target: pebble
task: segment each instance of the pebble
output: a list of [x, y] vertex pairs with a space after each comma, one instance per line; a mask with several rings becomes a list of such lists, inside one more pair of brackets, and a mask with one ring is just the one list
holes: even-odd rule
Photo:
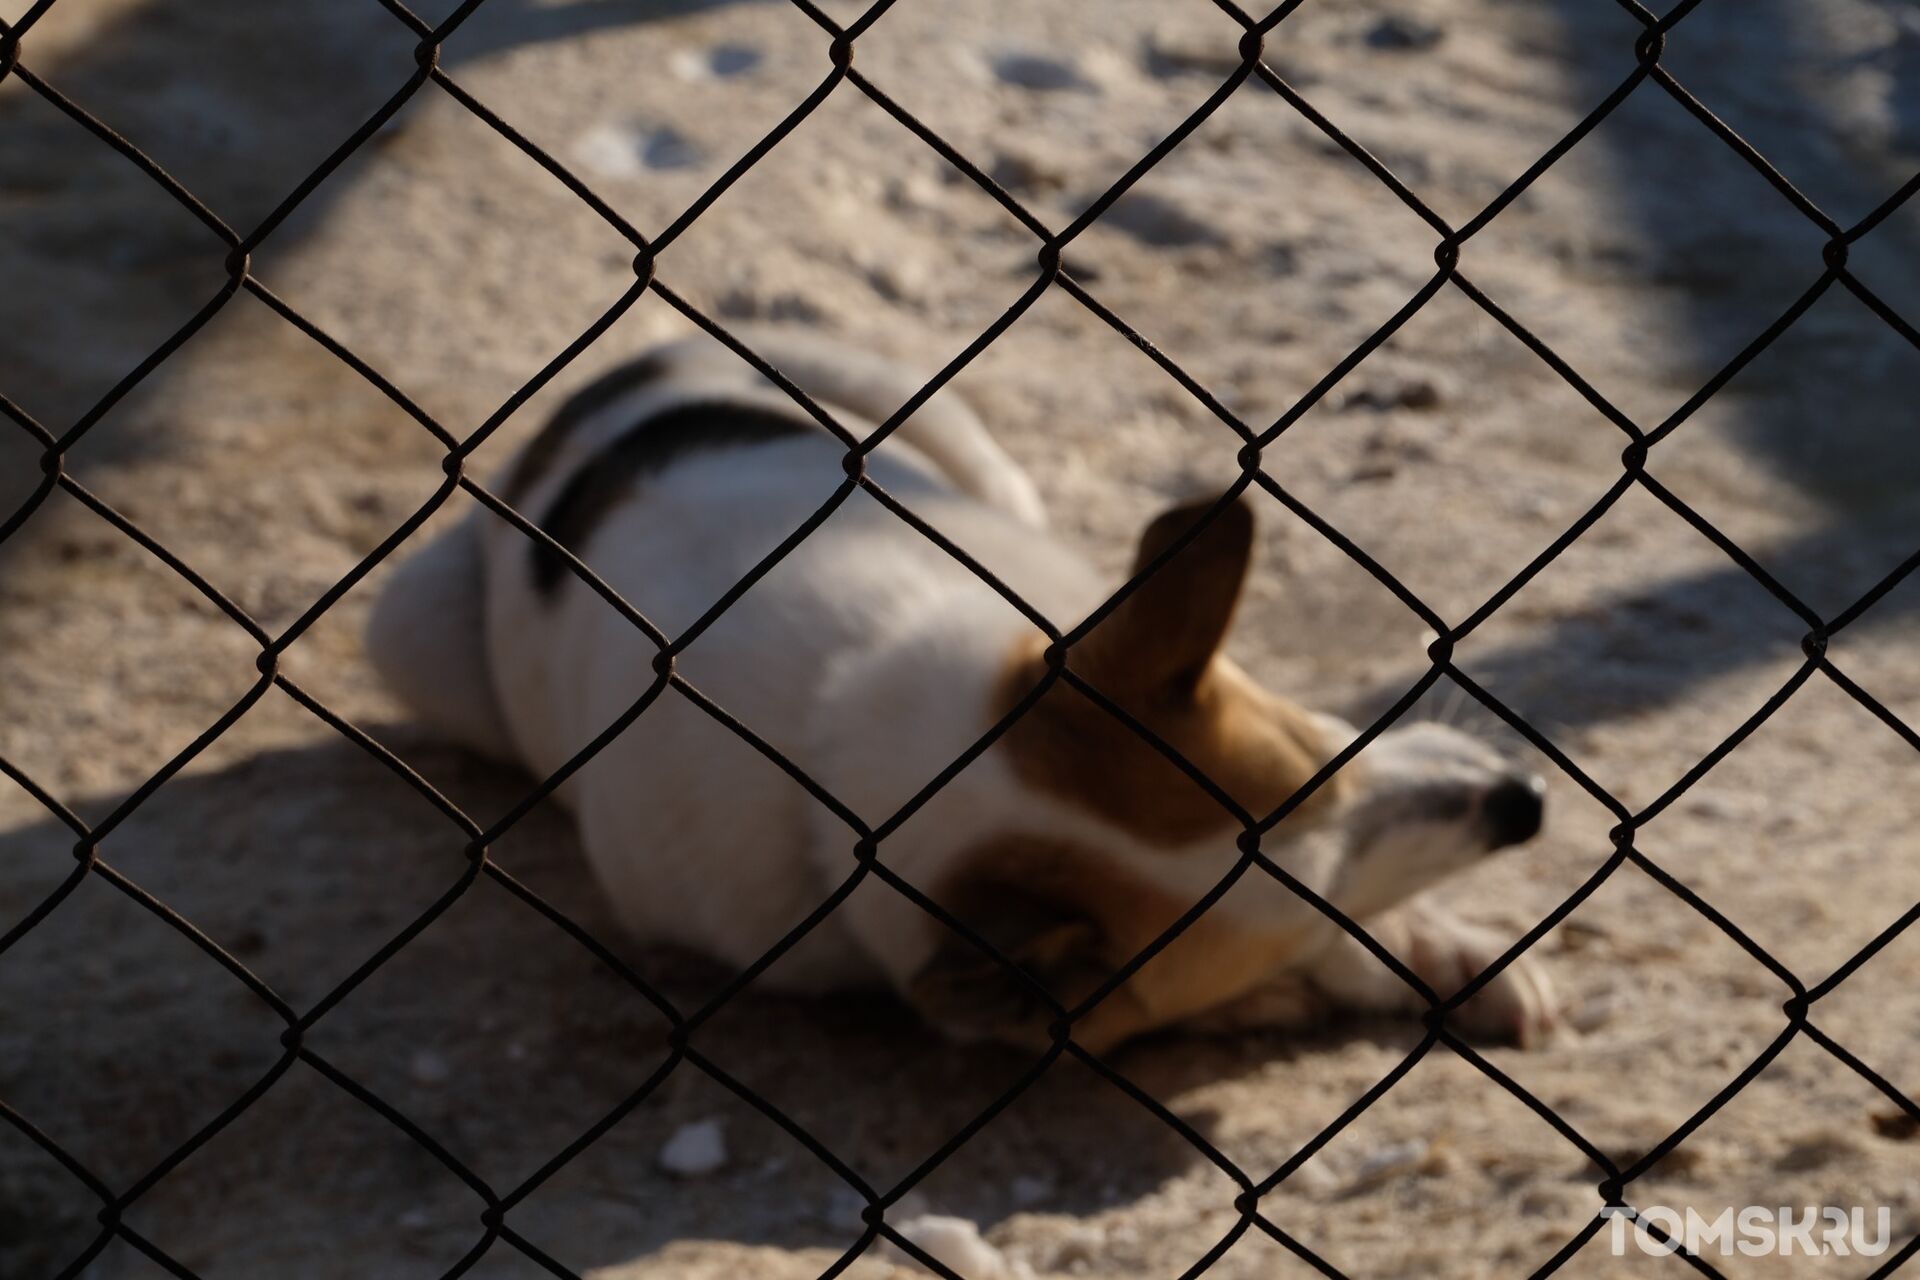
[[1564, 1015], [1564, 1024], [1574, 1031], [1581, 1033], [1591, 1033], [1610, 1023], [1621, 1009], [1623, 1000], [1619, 993], [1609, 991], [1595, 994], [1581, 1001]]
[[595, 173], [605, 177], [630, 178], [640, 173], [642, 169], [634, 144], [626, 131], [612, 124], [600, 124], [590, 129], [574, 143], [574, 157], [577, 162]]
[[[850, 1187], [836, 1184], [829, 1192], [820, 1219], [831, 1229], [858, 1234], [865, 1226], [864, 1211], [866, 1207], [866, 1200]], [[910, 1191], [886, 1211], [889, 1221], [904, 1221], [927, 1215], [930, 1205], [919, 1191]]]
[[717, 1172], [727, 1164], [728, 1156], [722, 1123], [717, 1118], [685, 1123], [671, 1135], [658, 1154], [658, 1164], [662, 1170], [677, 1177], [698, 1178]]
[[[974, 1223], [960, 1218], [930, 1214], [899, 1223], [899, 1234], [948, 1269], [971, 1280], [1032, 1280], [1033, 1273], [1025, 1263], [1010, 1259], [983, 1237]], [[919, 1270], [926, 1269], [890, 1242], [886, 1253], [890, 1258]]]
[[602, 122], [589, 129], [576, 140], [573, 153], [579, 162], [596, 173], [613, 178], [635, 178], [649, 171], [685, 169], [700, 164], [705, 155], [693, 141], [671, 127], [648, 129]]

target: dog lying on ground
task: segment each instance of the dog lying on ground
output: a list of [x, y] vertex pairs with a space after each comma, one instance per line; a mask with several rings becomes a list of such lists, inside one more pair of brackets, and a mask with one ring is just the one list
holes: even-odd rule
[[[678, 657], [676, 670], [872, 825], [893, 814], [1043, 680], [1045, 638], [977, 576], [863, 491], [856, 491]], [[1237, 823], [1189, 777], [1084, 694], [1056, 681], [1008, 732], [877, 846], [882, 863], [955, 914], [1071, 1007], [1155, 939], [1233, 866]], [[510, 465], [494, 488], [672, 637], [689, 627], [843, 483], [842, 447], [788, 397], [714, 342], [698, 339], [655, 349], [579, 391]], [[854, 832], [763, 756], [689, 700], [668, 691], [561, 787], [598, 880], [631, 933], [748, 966], [814, 909], [855, 869]], [[382, 676], [420, 717], [468, 746], [549, 775], [603, 730], [655, 680], [654, 646], [543, 546], [479, 510], [398, 570], [372, 614], [368, 648]], [[1456, 990], [1505, 949], [1498, 939], [1439, 910], [1421, 891], [1540, 828], [1543, 785], [1475, 738], [1424, 722], [1384, 733], [1263, 839], [1265, 853], [1361, 924], [1444, 996]], [[1221, 651], [1253, 551], [1253, 514], [1243, 502], [1227, 509], [1069, 652], [1069, 667], [1156, 732], [1252, 814], [1271, 813], [1353, 738], [1352, 727], [1270, 694]], [[1166, 1025], [1297, 1025], [1333, 1009], [1392, 1014], [1425, 1007], [1408, 985], [1296, 895], [1257, 869], [1073, 1027], [1076, 1040], [1096, 1050]], [[1048, 529], [1036, 489], [968, 409], [949, 393], [929, 401], [868, 459], [868, 474], [1066, 631], [1114, 588]], [[1030, 987], [887, 884], [871, 877], [760, 979], [799, 992], [887, 984], [954, 1037], [1045, 1043], [1052, 1016]], [[918, 387], [913, 377], [875, 358], [787, 335], [757, 334], [749, 342], [854, 433], [866, 435]], [[1527, 1043], [1551, 1028], [1557, 1013], [1545, 971], [1522, 955], [1455, 1015], [1465, 1031]], [[1172, 508], [1146, 526], [1136, 564], [1161, 556], [1212, 503]]]

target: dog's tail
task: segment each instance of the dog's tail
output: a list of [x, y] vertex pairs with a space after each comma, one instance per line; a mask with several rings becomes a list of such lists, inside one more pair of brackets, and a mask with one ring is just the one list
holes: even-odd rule
[[364, 641], [372, 663], [388, 687], [428, 725], [475, 751], [498, 758], [511, 755], [511, 738], [491, 677], [485, 633], [485, 585], [479, 530], [472, 515], [407, 559], [389, 581], [372, 610]]

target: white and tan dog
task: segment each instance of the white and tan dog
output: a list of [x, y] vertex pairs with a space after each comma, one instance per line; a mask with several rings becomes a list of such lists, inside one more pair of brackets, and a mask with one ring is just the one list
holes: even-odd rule
[[[873, 825], [900, 808], [1043, 679], [1045, 638], [986, 584], [863, 491], [856, 492], [680, 655], [676, 670]], [[1219, 804], [1139, 737], [1065, 683], [1055, 683], [1003, 737], [878, 846], [883, 864], [952, 911], [1071, 1006], [1157, 937], [1234, 864], [1236, 827]], [[678, 636], [843, 483], [842, 447], [779, 391], [718, 345], [702, 339], [656, 349], [581, 390], [514, 461], [496, 488], [667, 633]], [[689, 700], [668, 692], [562, 786], [594, 869], [621, 920], [639, 940], [683, 945], [741, 967], [755, 961], [855, 869], [854, 833], [785, 774]], [[654, 647], [547, 550], [483, 510], [400, 569], [374, 611], [368, 643], [379, 672], [420, 716], [474, 748], [550, 774], [606, 727], [655, 680]], [[1499, 955], [1503, 944], [1418, 897], [1438, 880], [1539, 829], [1542, 785], [1476, 740], [1434, 723], [1383, 734], [1263, 841], [1269, 856], [1359, 921], [1445, 996]], [[1352, 728], [1269, 694], [1221, 651], [1254, 545], [1251, 510], [1235, 504], [1070, 651], [1069, 666], [1151, 728], [1255, 815], [1273, 811], [1351, 738]], [[1077, 1040], [1097, 1049], [1168, 1024], [1294, 1024], [1329, 1008], [1408, 1013], [1424, 1006], [1407, 985], [1283, 886], [1256, 870], [1074, 1027]], [[951, 393], [931, 401], [870, 457], [868, 474], [1067, 630], [1113, 588], [1048, 530], [1034, 486]], [[888, 984], [949, 1034], [1039, 1044], [1052, 1017], [1027, 986], [895, 890], [871, 876], [763, 979], [795, 991]], [[916, 390], [914, 378], [871, 357], [784, 335], [754, 334], [750, 343], [854, 432], [866, 434]], [[1556, 1008], [1543, 970], [1523, 955], [1457, 1015], [1467, 1029], [1526, 1043], [1552, 1026]], [[1209, 504], [1169, 510], [1144, 531], [1138, 563], [1160, 555]]]

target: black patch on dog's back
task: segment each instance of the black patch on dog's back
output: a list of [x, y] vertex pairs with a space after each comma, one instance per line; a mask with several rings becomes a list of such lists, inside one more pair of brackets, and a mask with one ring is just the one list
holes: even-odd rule
[[[679, 458], [694, 452], [756, 444], [818, 430], [796, 407], [789, 410], [722, 400], [699, 400], [674, 405], [628, 429], [587, 460], [571, 475], [538, 524], [556, 542], [577, 556], [604, 517], [642, 478], [660, 471]], [[533, 581], [539, 594], [551, 596], [565, 578], [567, 562], [544, 543], [532, 547]]]
[[667, 350], [657, 348], [607, 372], [572, 395], [522, 451], [502, 485], [501, 496], [510, 505], [517, 506], [549, 471], [566, 441], [579, 423], [626, 395], [637, 390], [664, 374], [672, 363]]

